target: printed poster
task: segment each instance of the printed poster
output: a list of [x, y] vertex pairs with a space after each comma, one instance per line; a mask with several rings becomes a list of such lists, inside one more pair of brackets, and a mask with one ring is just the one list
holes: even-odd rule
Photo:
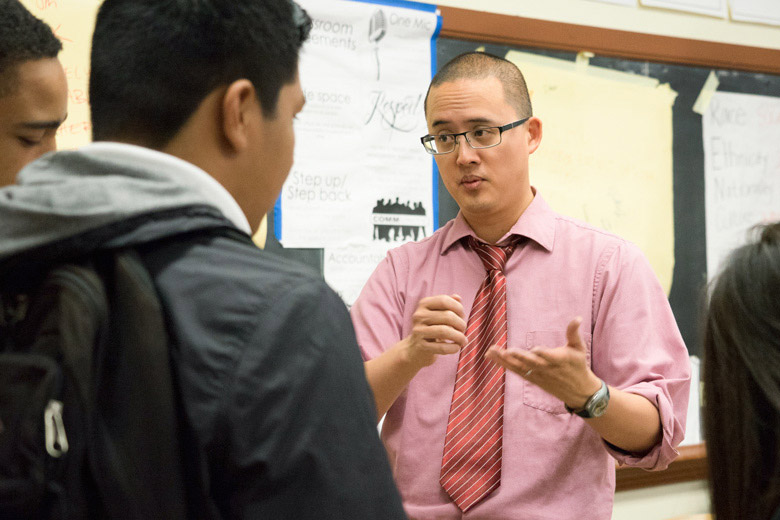
[[428, 236], [433, 232], [436, 212], [432, 160], [420, 144], [420, 137], [427, 133], [423, 106], [425, 94], [432, 75], [432, 41], [437, 32], [439, 20], [432, 5], [425, 10], [374, 3], [327, 0], [302, 0], [301, 4], [314, 20], [311, 35], [301, 54], [301, 80], [307, 102], [297, 119], [295, 161], [276, 207], [276, 237], [286, 248], [320, 248], [379, 242], [395, 245]]

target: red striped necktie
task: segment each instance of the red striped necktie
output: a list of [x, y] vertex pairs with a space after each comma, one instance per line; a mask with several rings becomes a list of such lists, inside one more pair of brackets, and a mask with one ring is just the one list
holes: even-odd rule
[[471, 248], [477, 252], [487, 272], [473, 304], [466, 332], [467, 343], [460, 352], [453, 395], [445, 440], [440, 481], [443, 488], [459, 508], [465, 512], [500, 486], [501, 471], [505, 369], [485, 359], [486, 350], [493, 344], [506, 349], [507, 341], [506, 295], [506, 279], [503, 272], [505, 263], [514, 250], [516, 241], [504, 246], [495, 246], [483, 243], [470, 236], [468, 240]]

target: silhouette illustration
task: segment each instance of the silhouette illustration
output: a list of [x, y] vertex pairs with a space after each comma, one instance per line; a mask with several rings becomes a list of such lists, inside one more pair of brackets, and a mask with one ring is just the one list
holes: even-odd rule
[[383, 240], [389, 242], [417, 240], [425, 236], [426, 211], [421, 201], [413, 203], [408, 201], [402, 204], [397, 196], [395, 201], [382, 199], [378, 200], [372, 211], [373, 217], [373, 240]]

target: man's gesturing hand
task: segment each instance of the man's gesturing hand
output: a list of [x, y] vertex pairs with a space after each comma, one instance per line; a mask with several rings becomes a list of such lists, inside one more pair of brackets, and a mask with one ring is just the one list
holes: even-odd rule
[[381, 355], [365, 363], [366, 376], [374, 394], [378, 419], [384, 415], [420, 369], [432, 364], [438, 356], [457, 353], [466, 343], [465, 331], [467, 327], [460, 296], [456, 295], [438, 295], [421, 299], [412, 317], [412, 328], [410, 334], [398, 342]]
[[518, 374], [547, 392], [557, 397], [572, 408], [582, 407], [589, 397], [601, 387], [601, 381], [590, 369], [587, 362], [587, 351], [579, 332], [580, 318], [576, 318], [568, 324], [566, 333], [567, 343], [563, 346], [551, 349], [535, 347], [529, 351], [518, 349], [499, 350], [496, 346], [491, 347], [486, 355], [491, 360]]
[[403, 341], [402, 354], [407, 363], [420, 367], [428, 366], [433, 363], [438, 355], [455, 354], [466, 344], [465, 332], [467, 327], [460, 295], [438, 295], [421, 299], [412, 318], [412, 331]]

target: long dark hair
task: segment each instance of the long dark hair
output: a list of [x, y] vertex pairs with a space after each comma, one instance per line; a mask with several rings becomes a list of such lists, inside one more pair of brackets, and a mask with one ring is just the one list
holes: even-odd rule
[[714, 514], [717, 520], [749, 519], [754, 520], [768, 520], [780, 504], [780, 222], [755, 229], [758, 238], [733, 252], [711, 286], [708, 309], [705, 314], [703, 360], [704, 404], [703, 417], [710, 470], [710, 486]]

